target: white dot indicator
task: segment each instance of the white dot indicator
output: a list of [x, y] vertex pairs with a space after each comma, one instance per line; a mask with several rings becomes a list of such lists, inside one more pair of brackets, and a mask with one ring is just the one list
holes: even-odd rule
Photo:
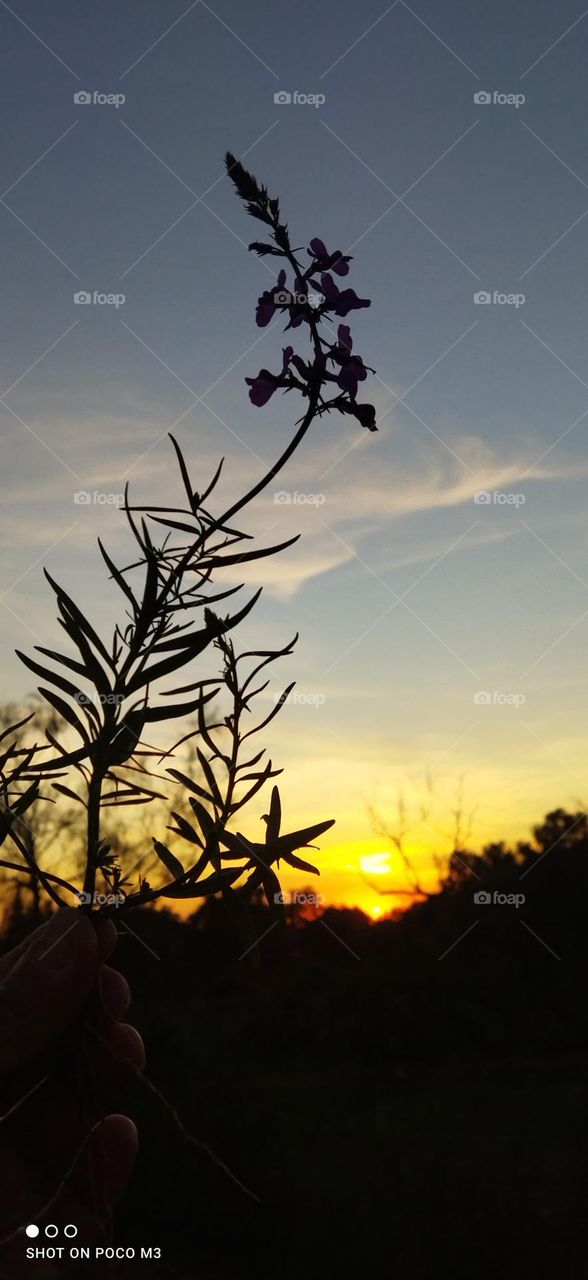
[[48, 1224], [45, 1228], [45, 1235], [50, 1238], [55, 1238], [58, 1234], [59, 1228], [54, 1224]]
[[26, 1226], [25, 1232], [28, 1238], [36, 1238], [39, 1234], [39, 1227], [34, 1224], [30, 1224]]
[[73, 1224], [67, 1224], [64, 1228], [64, 1232], [65, 1236], [69, 1238], [73, 1238], [77, 1235], [78, 1231], [77, 1227]]

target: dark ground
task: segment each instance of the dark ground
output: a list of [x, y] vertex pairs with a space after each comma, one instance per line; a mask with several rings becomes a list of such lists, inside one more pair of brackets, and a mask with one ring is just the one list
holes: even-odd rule
[[[495, 855], [475, 864], [486, 889], [525, 890], [524, 906], [475, 906], [470, 876], [457, 871], [441, 897], [415, 908], [401, 920], [370, 925], [359, 912], [334, 912], [289, 932], [284, 947], [276, 928], [262, 944], [262, 967], [257, 971], [235, 957], [235, 938], [218, 902], [184, 925], [162, 912], [138, 911], [131, 926], [156, 955], [123, 933], [115, 957], [135, 992], [131, 1016], [146, 1040], [149, 1078], [177, 1108], [185, 1127], [260, 1197], [260, 1205], [246, 1196], [200, 1147], [183, 1139], [170, 1113], [144, 1085], [122, 1103], [141, 1125], [141, 1156], [118, 1218], [117, 1241], [162, 1247], [163, 1263], [120, 1264], [115, 1276], [281, 1280], [400, 1275], [405, 1280], [583, 1279], [588, 1276], [586, 1237], [588, 1198], [588, 947], [585, 912], [588, 889], [588, 840], [582, 831], [542, 859], [553, 829], [538, 848], [517, 858]], [[254, 910], [259, 935], [271, 919], [259, 905]]]

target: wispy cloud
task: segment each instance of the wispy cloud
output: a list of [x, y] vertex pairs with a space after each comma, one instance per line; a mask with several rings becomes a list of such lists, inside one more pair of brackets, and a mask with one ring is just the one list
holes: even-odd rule
[[[522, 489], [526, 495], [539, 486], [588, 475], [588, 462], [569, 464], [550, 457], [521, 480], [538, 453], [537, 442], [530, 440], [506, 457], [474, 436], [454, 438], [455, 454], [428, 449], [397, 427], [380, 437], [332, 433], [310, 441], [281, 476], [245, 514], [246, 528], [268, 545], [301, 533], [300, 541], [282, 556], [226, 572], [227, 581], [259, 582], [278, 599], [289, 599], [314, 579], [342, 568], [376, 536], [379, 572], [435, 559], [445, 549], [444, 531], [431, 533], [430, 520], [423, 524], [418, 518], [470, 506], [467, 516], [478, 522], [475, 529], [461, 540], [460, 552], [513, 536], [514, 527], [495, 528], [483, 506], [472, 504], [476, 491]], [[21, 557], [50, 546], [78, 515], [76, 537], [60, 547], [60, 559], [77, 574], [92, 554], [96, 535], [104, 536], [123, 555], [128, 536], [124, 517], [105, 496], [84, 506], [75, 505], [76, 480], [65, 471], [53, 465], [40, 484], [43, 457], [34, 455], [30, 481], [3, 488], [0, 498], [1, 545], [14, 548], [8, 573], [19, 571]], [[123, 418], [97, 417], [84, 425], [83, 487], [91, 493], [118, 494], [125, 488], [120, 476], [137, 459], [137, 447], [156, 438], [157, 428], [152, 412], [144, 416], [141, 410]], [[143, 458], [131, 485], [132, 498], [138, 503], [156, 495], [158, 503], [182, 504], [170, 449], [168, 466], [162, 465], [162, 450], [168, 451], [166, 440]], [[228, 461], [216, 500], [221, 508], [260, 476], [261, 468], [254, 457], [245, 453], [238, 462]], [[210, 476], [219, 461], [208, 431], [191, 428], [183, 433], [188, 454], [196, 459], [198, 476]], [[40, 425], [55, 447], [69, 449], [75, 436], [76, 424], [62, 419]]]

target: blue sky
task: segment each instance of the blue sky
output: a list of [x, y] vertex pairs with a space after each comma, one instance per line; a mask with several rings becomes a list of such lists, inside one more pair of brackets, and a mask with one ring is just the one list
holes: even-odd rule
[[[290, 704], [275, 724], [271, 753], [289, 766], [284, 788], [301, 817], [339, 815], [339, 825], [325, 841], [335, 875], [354, 868], [353, 848], [380, 849], [365, 810], [368, 800], [389, 812], [400, 789], [417, 812], [428, 770], [435, 778], [441, 835], [462, 774], [478, 838], [522, 833], [547, 807], [584, 801], [588, 541], [585, 510], [588, 373], [586, 334], [588, 18], [579, 3], [439, 3], [261, 2], [75, 3], [16, 0], [0, 6], [1, 89], [4, 119], [0, 211], [3, 300], [0, 341], [2, 697], [25, 694], [31, 686], [11, 650], [58, 637], [41, 571], [43, 563], [105, 623], [113, 621], [113, 597], [102, 579], [93, 545], [98, 532], [124, 557], [124, 523], [108, 503], [74, 504], [75, 492], [119, 493], [127, 477], [144, 498], [175, 492], [167, 430], [173, 425], [199, 477], [227, 455], [225, 494], [234, 495], [281, 449], [292, 421], [291, 400], [256, 409], [247, 400], [244, 376], [280, 366], [281, 328], [255, 329], [254, 300], [272, 282], [268, 268], [245, 249], [255, 234], [223, 176], [223, 151], [231, 148], [279, 196], [296, 245], [317, 236], [354, 255], [350, 282], [373, 306], [351, 317], [356, 348], [378, 372], [369, 389], [382, 419], [377, 437], [336, 418], [320, 423], [279, 485], [290, 494], [320, 495], [320, 502], [274, 502], [274, 489], [249, 514], [249, 528], [271, 542], [300, 529], [302, 542], [265, 571], [266, 590], [250, 634], [280, 643], [300, 628], [301, 645], [283, 675], [322, 701]], [[120, 306], [73, 304], [78, 289], [125, 296]], [[73, 101], [78, 92], [125, 95], [119, 106]], [[279, 91], [325, 97], [321, 105], [273, 102]], [[415, 820], [414, 849], [430, 851], [437, 837]], [[477, 291], [518, 300], [475, 303]], [[474, 100], [479, 95], [518, 96], [518, 102]], [[486, 505], [473, 502], [477, 491], [500, 495]], [[489, 706], [473, 701], [480, 690], [491, 694]]]

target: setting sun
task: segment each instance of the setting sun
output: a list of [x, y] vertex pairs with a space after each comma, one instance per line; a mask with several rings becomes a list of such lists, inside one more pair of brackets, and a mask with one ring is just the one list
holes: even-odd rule
[[365, 855], [360, 858], [360, 868], [363, 873], [370, 876], [377, 875], [390, 875], [392, 871], [391, 861], [392, 857], [391, 853], [387, 852], [378, 852]]

